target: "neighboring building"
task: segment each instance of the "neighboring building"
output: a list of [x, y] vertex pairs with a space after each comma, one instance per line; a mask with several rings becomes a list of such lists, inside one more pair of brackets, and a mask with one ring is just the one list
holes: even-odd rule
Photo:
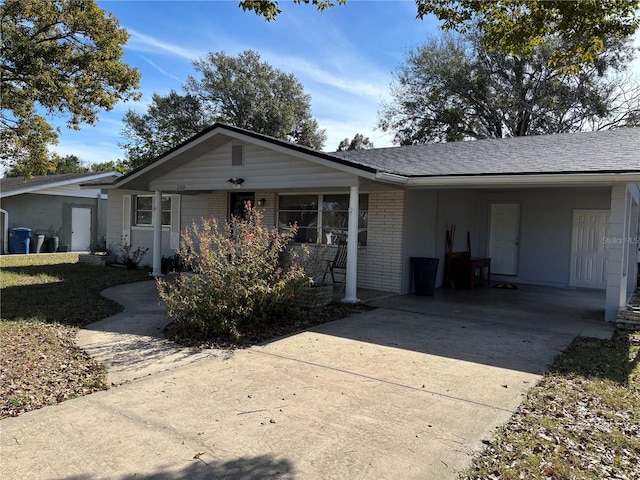
[[86, 173], [37, 176], [30, 179], [20, 178], [4, 178], [0, 180], [0, 206], [3, 218], [2, 239], [2, 253], [8, 253], [8, 229], [15, 227], [26, 227], [31, 229], [33, 234], [41, 234], [48, 238], [57, 237], [60, 246], [71, 251], [88, 251], [92, 245], [99, 245], [106, 242], [106, 217], [107, 195], [99, 186], [94, 188], [81, 188], [79, 184], [95, 182], [110, 182], [122, 175], [116, 171], [104, 173]]
[[[606, 289], [606, 319], [615, 320], [618, 307], [624, 305], [635, 284], [640, 168], [640, 129], [634, 128], [597, 132], [524, 137], [325, 153], [234, 127], [216, 124], [146, 165], [103, 187], [109, 188], [107, 242], [116, 244], [123, 240], [150, 248], [147, 260], [159, 276], [161, 257], [173, 254], [183, 228], [209, 215], [225, 220], [248, 200], [261, 205], [267, 223], [283, 225], [296, 221], [300, 227], [298, 241], [324, 244], [333, 243], [337, 233], [349, 231], [348, 262], [345, 301], [356, 301], [356, 287], [411, 293], [410, 256], [435, 257], [444, 262], [446, 231], [453, 223], [457, 228], [455, 251], [463, 248], [470, 231], [472, 255], [492, 258], [492, 280], [562, 287]], [[443, 283], [443, 267], [438, 272], [438, 285]]]

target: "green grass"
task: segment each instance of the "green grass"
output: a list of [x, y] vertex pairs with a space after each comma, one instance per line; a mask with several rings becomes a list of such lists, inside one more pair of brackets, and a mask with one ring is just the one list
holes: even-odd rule
[[101, 296], [100, 291], [112, 286], [149, 279], [148, 271], [78, 264], [78, 254], [57, 254], [53, 255], [0, 256], [0, 286], [1, 290], [0, 323], [0, 418], [14, 415], [106, 388], [106, 371], [75, 344], [76, 328], [121, 312], [122, 306]]
[[474, 459], [472, 467], [460, 476], [466, 479], [496, 479], [507, 480], [526, 479], [565, 480], [573, 479], [640, 478], [640, 356], [639, 335], [618, 333], [611, 341], [578, 337], [567, 351], [559, 356], [539, 383], [530, 390], [525, 400], [511, 419], [488, 444], [484, 451]]
[[57, 254], [55, 255], [36, 255], [0, 256], [0, 285], [2, 293], [1, 318], [5, 320], [38, 320], [48, 323], [61, 323], [67, 325], [81, 327], [114, 314], [122, 310], [120, 305], [101, 296], [99, 292], [111, 286], [150, 279], [146, 270], [129, 270], [112, 266], [101, 267], [77, 263], [78, 254]]

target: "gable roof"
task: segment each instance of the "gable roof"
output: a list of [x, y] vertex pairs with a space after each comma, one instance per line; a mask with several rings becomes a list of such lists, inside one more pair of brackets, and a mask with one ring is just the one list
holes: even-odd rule
[[144, 188], [142, 178], [146, 176], [153, 177], [163, 175], [184, 164], [232, 140], [240, 140], [247, 141], [260, 145], [304, 159], [313, 161], [361, 175], [367, 175], [371, 178], [375, 178], [376, 169], [369, 166], [348, 161], [337, 156], [273, 137], [237, 127], [220, 123], [216, 123], [161, 155], [108, 184], [102, 184], [106, 187], [111, 187]]
[[122, 175], [118, 172], [102, 172], [98, 173], [92, 172], [87, 173], [77, 173], [37, 176], [27, 179], [23, 177], [18, 177], [4, 178], [0, 179], [0, 198], [35, 192], [53, 188], [77, 184], [77, 185], [99, 181], [104, 182], [112, 181]]
[[491, 177], [501, 184], [506, 184], [510, 181], [524, 183], [527, 176], [540, 178], [555, 176], [564, 181], [579, 176], [590, 176], [590, 181], [608, 181], [618, 174], [628, 174], [626, 178], [618, 181], [640, 182], [640, 128], [624, 128], [604, 131], [571, 133], [416, 145], [327, 153], [233, 126], [216, 123], [155, 159], [112, 182], [101, 184], [117, 188], [124, 187], [144, 190], [150, 178], [166, 174], [205, 153], [235, 139], [248, 141], [313, 162], [319, 163], [369, 179], [409, 185], [434, 185], [444, 182], [452, 186], [464, 177], [466, 182]]
[[614, 130], [507, 138], [430, 144], [338, 152], [332, 154], [353, 163], [374, 168], [378, 171], [409, 177], [551, 174], [594, 173], [625, 173], [640, 172], [640, 128], [623, 128]]

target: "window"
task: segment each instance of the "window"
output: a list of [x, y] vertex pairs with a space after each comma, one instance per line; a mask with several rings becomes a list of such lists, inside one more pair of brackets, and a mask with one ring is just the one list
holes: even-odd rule
[[[279, 195], [279, 210], [278, 214], [279, 226], [284, 227], [297, 223], [299, 229], [294, 241], [302, 243], [312, 243], [333, 244], [342, 239], [346, 239], [348, 228], [349, 195], [339, 194], [328, 194], [324, 195]], [[366, 247], [367, 241], [368, 207], [368, 194], [360, 194], [359, 199], [358, 245]]]
[[[153, 196], [137, 196], [135, 204], [135, 225], [153, 225], [152, 211], [153, 201]], [[167, 195], [162, 197], [162, 200], [161, 204], [162, 212], [161, 214], [163, 226], [170, 226], [171, 222], [171, 195]]]

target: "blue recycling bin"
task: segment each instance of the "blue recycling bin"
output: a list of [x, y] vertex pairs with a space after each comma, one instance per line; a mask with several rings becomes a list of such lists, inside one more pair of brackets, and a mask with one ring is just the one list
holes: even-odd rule
[[9, 233], [10, 253], [19, 254], [17, 253], [29, 254], [30, 245], [31, 229], [24, 227], [18, 227], [9, 229]]

